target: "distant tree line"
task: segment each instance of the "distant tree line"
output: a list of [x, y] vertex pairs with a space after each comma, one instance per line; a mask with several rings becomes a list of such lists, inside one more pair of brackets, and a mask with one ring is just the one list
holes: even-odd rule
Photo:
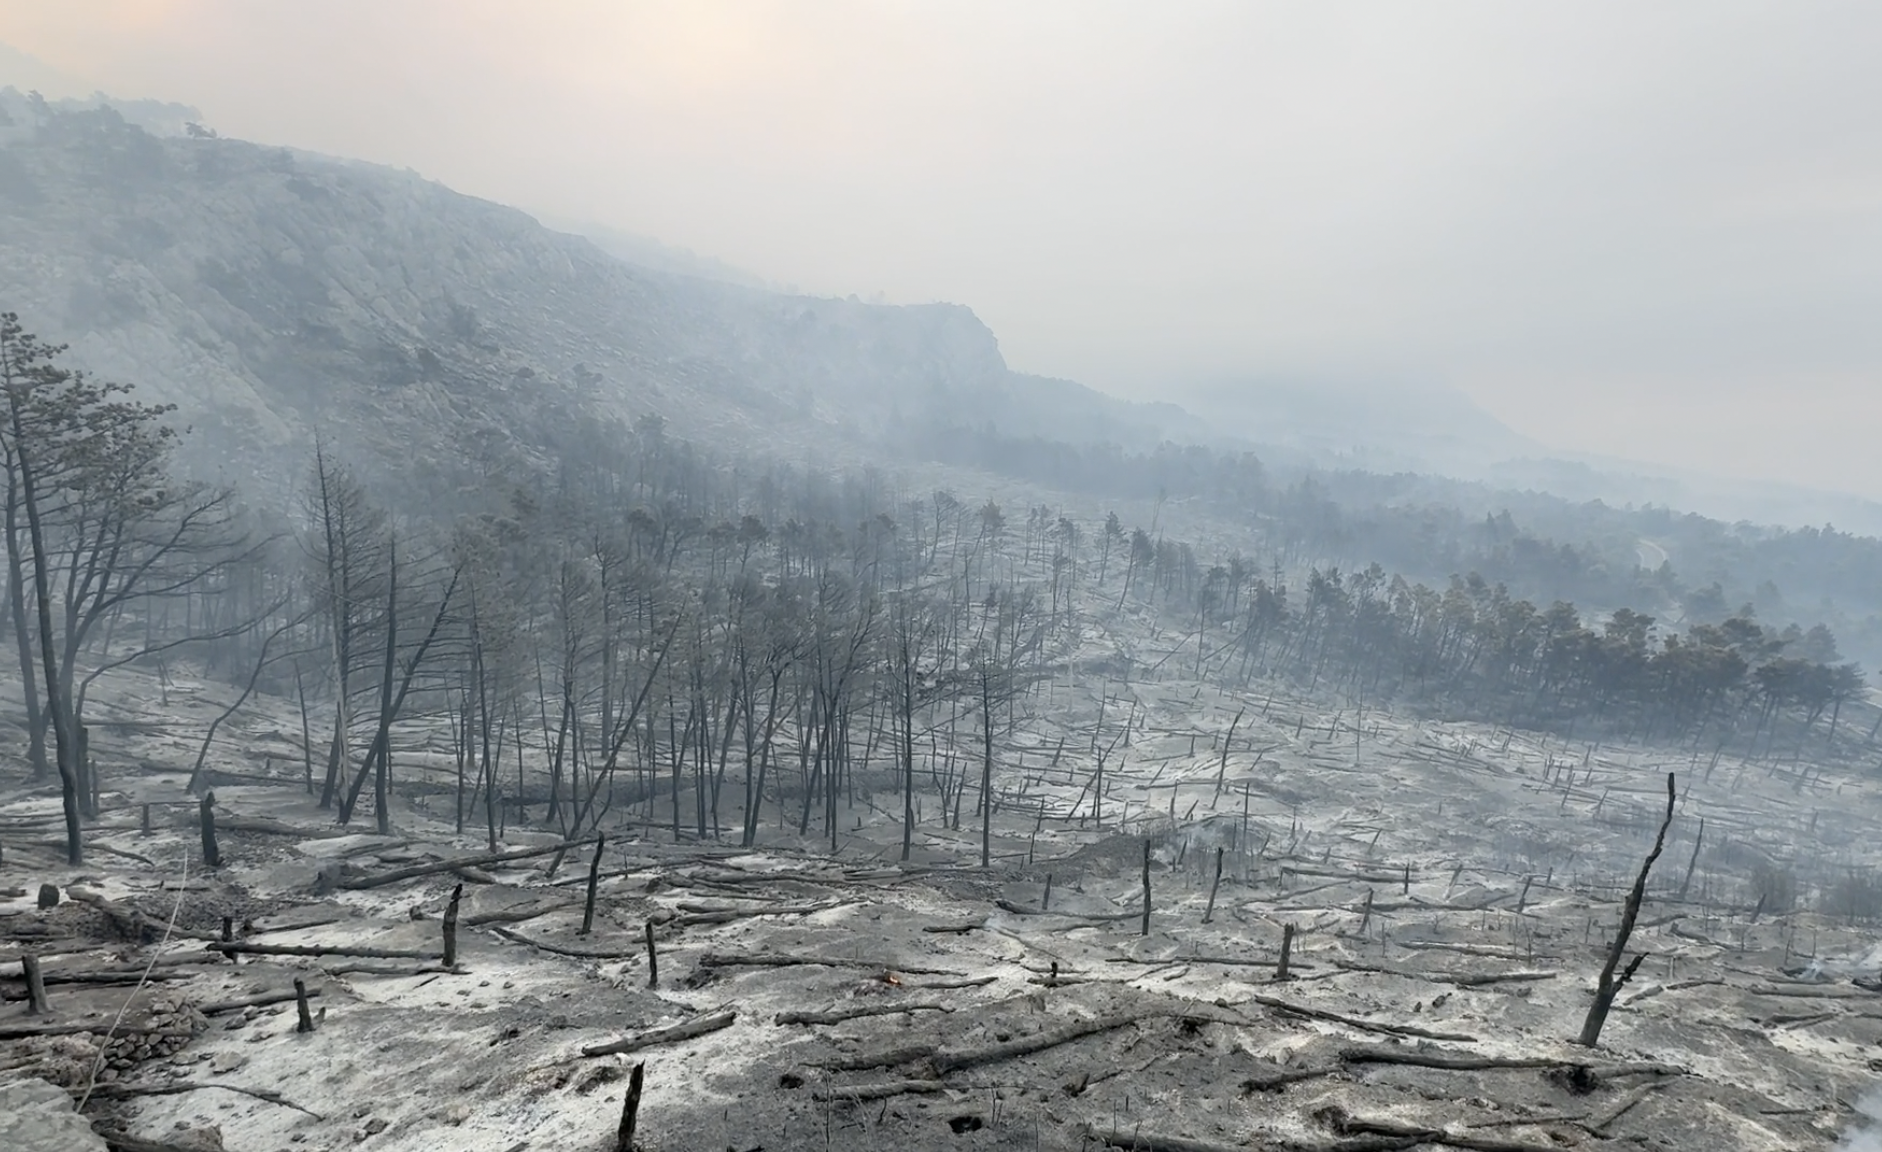
[[[1409, 579], [1440, 583], [1471, 572], [1539, 604], [1563, 600], [1609, 611], [1622, 607], [1656, 614], [1677, 624], [1717, 623], [1750, 610], [1781, 627], [1831, 622], [1858, 651], [1882, 660], [1882, 541], [1828, 528], [1777, 529], [1723, 522], [1655, 508], [1628, 509], [1421, 475], [1307, 471], [1277, 478], [1254, 454], [1167, 444], [1147, 452], [1002, 434], [992, 423], [902, 430], [907, 445], [930, 458], [1058, 488], [1117, 499], [1191, 501], [1259, 530], [1266, 544], [1286, 560], [1352, 569], [1376, 563]], [[1648, 539], [1668, 557], [1644, 567], [1640, 540]]]
[[[306, 787], [345, 824], [367, 813], [386, 830], [394, 792], [446, 809], [494, 843], [511, 820], [536, 819], [574, 836], [623, 817], [685, 836], [757, 842], [768, 824], [836, 838], [858, 793], [896, 796], [907, 856], [918, 827], [978, 828], [985, 859], [995, 810], [1024, 801], [1004, 790], [1000, 760], [1016, 732], [1057, 723], [1045, 698], [1066, 678], [1203, 678], [1240, 690], [1282, 676], [1317, 694], [1598, 736], [1680, 741], [1771, 756], [1851, 739], [1841, 719], [1862, 688], [1827, 631], [1773, 632], [1747, 613], [1677, 632], [1628, 607], [1588, 620], [1566, 601], [1540, 608], [1476, 573], [1439, 588], [1368, 565], [1351, 571], [1312, 558], [1330, 514], [1310, 484], [1268, 494], [1256, 462], [1180, 452], [1111, 461], [1110, 484], [1204, 486], [1203, 499], [1267, 509], [1246, 522], [1249, 552], [1218, 555], [1150, 526], [899, 487], [869, 469], [837, 474], [732, 459], [669, 436], [657, 417], [628, 428], [592, 422], [549, 467], [502, 455], [478, 461], [482, 481], [430, 506], [370, 489], [325, 443], [315, 446], [288, 522], [254, 525], [229, 492], [176, 481], [164, 411], [67, 369], [9, 316], [0, 339], [6, 412], [8, 611], [21, 682], [51, 746], [34, 767], [61, 780], [76, 859], [82, 818], [96, 807], [101, 775], [83, 747], [85, 686], [114, 667], [187, 658], [251, 692], [264, 688], [297, 703]], [[1111, 716], [1063, 755], [1099, 763], [1130, 721]], [[412, 730], [450, 734], [447, 763], [400, 750]], [[192, 785], [205, 784], [212, 728], [197, 755]], [[1117, 651], [1093, 652], [1100, 629], [1128, 637]], [[1102, 820], [1100, 783], [1085, 810]]]

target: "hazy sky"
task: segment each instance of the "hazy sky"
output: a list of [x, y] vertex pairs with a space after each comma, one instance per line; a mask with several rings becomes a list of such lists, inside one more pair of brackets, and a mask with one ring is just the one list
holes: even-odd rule
[[194, 103], [223, 133], [407, 165], [467, 192], [661, 238], [811, 291], [967, 303], [998, 332], [1010, 364], [1141, 397], [1194, 377], [1246, 374], [1440, 381], [1461, 387], [1520, 430], [1556, 445], [1882, 493], [1882, 154], [1882, 4], [1724, 1], [1113, 3], [1100, 0], [783, 0], [732, 4], [703, 0], [0, 0], [0, 39], [108, 91]]

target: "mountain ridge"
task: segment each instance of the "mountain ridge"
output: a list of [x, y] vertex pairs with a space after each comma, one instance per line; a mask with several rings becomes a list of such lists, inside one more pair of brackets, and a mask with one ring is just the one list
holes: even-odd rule
[[897, 459], [921, 428], [997, 426], [1004, 436], [1151, 450], [1164, 441], [1259, 453], [1272, 468], [1435, 472], [1519, 490], [1540, 487], [1573, 499], [1681, 504], [1728, 518], [1882, 529], [1874, 505], [1818, 492], [1749, 493], [1688, 477], [1548, 449], [1512, 431], [1462, 393], [1338, 382], [1251, 379], [1170, 393], [1186, 404], [1122, 399], [1072, 381], [1011, 370], [995, 334], [969, 308], [954, 304], [888, 305], [781, 292], [722, 262], [631, 237], [666, 268], [632, 263], [632, 254], [547, 225], [522, 210], [455, 192], [408, 170], [250, 142], [179, 134], [189, 108], [152, 101], [35, 104], [11, 88], [0, 92], [0, 275], [29, 328], [71, 345], [74, 364], [137, 385], [196, 429], [189, 458], [195, 472], [240, 477], [282, 499], [297, 478], [280, 468], [284, 452], [308, 453], [316, 434], [389, 484], [419, 480], [436, 492], [483, 484], [498, 460], [543, 469], [591, 435], [613, 435], [654, 414], [681, 436], [786, 457], [858, 463]]

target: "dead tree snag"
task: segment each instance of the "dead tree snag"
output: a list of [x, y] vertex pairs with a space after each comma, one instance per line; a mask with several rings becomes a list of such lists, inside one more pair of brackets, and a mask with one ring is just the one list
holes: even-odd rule
[[311, 1033], [316, 1029], [311, 1015], [308, 1003], [308, 993], [303, 979], [296, 977], [293, 982], [298, 1015], [297, 1033]]
[[1224, 852], [1224, 848], [1219, 845], [1216, 849], [1214, 875], [1202, 923], [1207, 924], [1212, 921], [1213, 910], [1222, 875]]
[[1645, 957], [1644, 953], [1637, 955], [1622, 971], [1621, 964], [1643, 901], [1649, 873], [1664, 849], [1666, 834], [1674, 815], [1676, 800], [1675, 774], [1667, 775], [1667, 798], [1666, 809], [1652, 849], [1644, 861], [1624, 907], [1621, 921], [1598, 979], [1597, 989], [1577, 1042], [1586, 1047], [1597, 1046], [1601, 1030], [1618, 992], [1634, 974]]
[[634, 1135], [637, 1123], [637, 1116], [643, 1088], [644, 1062], [635, 1064], [631, 1072], [620, 1125], [617, 1133], [616, 1152], [634, 1152]]
[[1143, 907], [1142, 913], [1141, 936], [1149, 936], [1152, 902], [1150, 871], [1151, 866], [1152, 842], [1146, 838], [1143, 846], [1142, 875]]
[[598, 835], [587, 883], [586, 896], [583, 919], [578, 935], [587, 937], [592, 930], [600, 871], [605, 843], [605, 835]]
[[442, 922], [443, 942], [442, 965], [448, 969], [456, 964], [457, 941], [456, 936], [463, 885], [461, 882], [455, 885]]
[[215, 800], [213, 791], [205, 794], [200, 802], [199, 813], [203, 858], [206, 866], [210, 868], [219, 867], [220, 861], [219, 847], [217, 841], [213, 808]]

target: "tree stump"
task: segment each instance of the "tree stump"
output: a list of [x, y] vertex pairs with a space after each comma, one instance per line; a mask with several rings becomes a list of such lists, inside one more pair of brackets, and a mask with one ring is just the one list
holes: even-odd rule
[[297, 1033], [311, 1033], [315, 1031], [315, 1025], [309, 1008], [307, 991], [303, 979], [296, 977], [293, 982], [298, 1013]]
[[461, 882], [455, 885], [443, 919], [442, 927], [443, 937], [443, 946], [442, 965], [447, 968], [454, 967], [456, 963], [457, 942], [456, 934], [463, 884]]
[[638, 1110], [642, 1094], [644, 1079], [644, 1062], [635, 1065], [631, 1071], [621, 1119], [617, 1133], [616, 1152], [633, 1152]]
[[206, 866], [210, 868], [220, 867], [220, 856], [215, 827], [213, 808], [215, 801], [213, 791], [204, 795], [199, 806], [199, 816], [203, 857]]
[[1207, 924], [1212, 921], [1213, 911], [1222, 875], [1224, 853], [1225, 849], [1219, 845], [1216, 849], [1214, 875], [1202, 923]]
[[24, 954], [21, 958], [23, 973], [27, 986], [29, 1003], [27, 1014], [33, 1016], [41, 1016], [50, 1014], [50, 1008], [42, 974], [37, 957], [31, 954]]
[[598, 835], [587, 883], [586, 896], [583, 919], [578, 935], [587, 937], [592, 930], [602, 858], [605, 845], [605, 835]]

